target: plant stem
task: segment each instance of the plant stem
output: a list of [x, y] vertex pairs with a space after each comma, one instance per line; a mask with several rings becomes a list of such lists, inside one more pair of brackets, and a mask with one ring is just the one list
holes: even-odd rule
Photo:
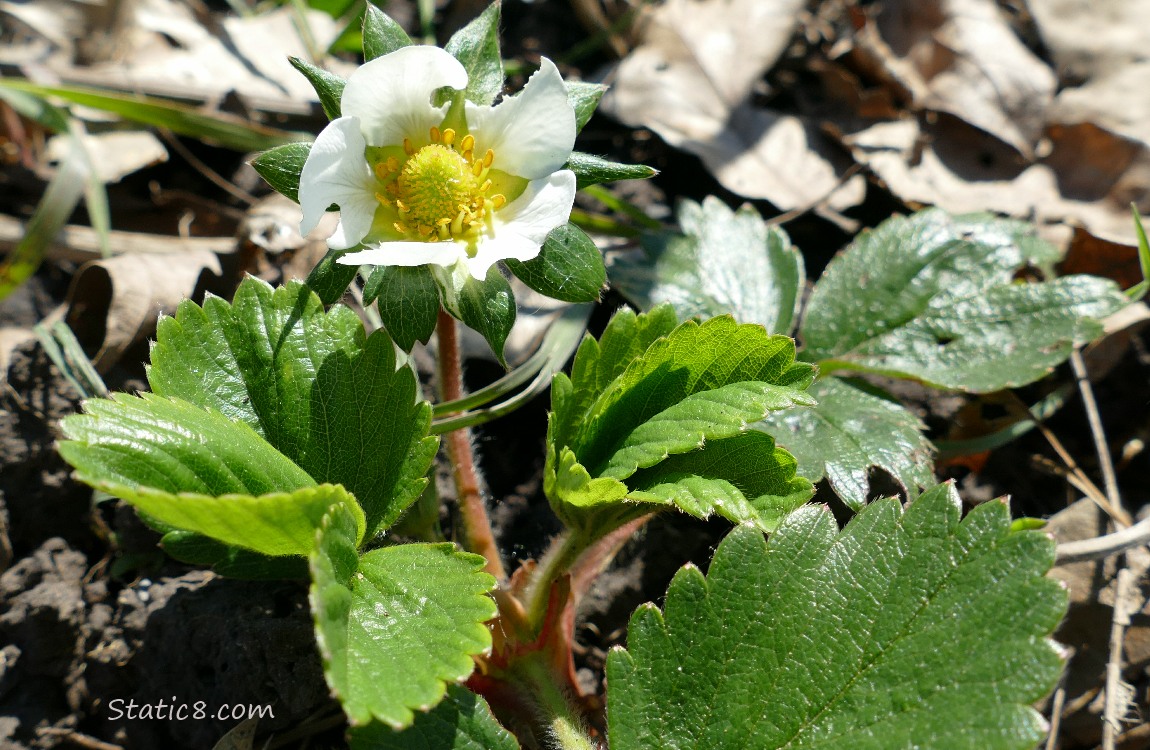
[[550, 732], [558, 750], [596, 750], [596, 745], [587, 735], [584, 729], [584, 724], [572, 707], [567, 695], [554, 678], [543, 662], [536, 658], [528, 658], [517, 664], [516, 672], [526, 688], [538, 703], [540, 709], [544, 714], [543, 719]]
[[[502, 582], [506, 575], [481, 493], [469, 431], [461, 429], [446, 434], [445, 439], [448, 456], [452, 466], [452, 475], [458, 498], [466, 548], [483, 556], [487, 561], [485, 569]], [[441, 401], [451, 401], [463, 398], [462, 360], [456, 320], [440, 308], [437, 325], [438, 349], [438, 378]]]
[[543, 624], [550, 595], [552, 584], [569, 569], [586, 548], [587, 542], [584, 538], [568, 529], [555, 538], [532, 574], [530, 583], [524, 596], [524, 604], [529, 625], [537, 631]]

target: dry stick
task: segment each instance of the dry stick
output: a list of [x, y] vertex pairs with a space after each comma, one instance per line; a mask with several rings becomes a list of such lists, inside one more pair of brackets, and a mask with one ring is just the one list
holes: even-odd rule
[[[447, 451], [452, 467], [452, 474], [457, 493], [466, 545], [469, 550], [483, 556], [487, 560], [486, 571], [501, 581], [507, 577], [494, 536], [481, 492], [469, 430], [465, 428], [450, 432], [445, 435]], [[439, 312], [437, 326], [438, 356], [438, 375], [441, 403], [463, 399], [462, 360], [456, 320], [441, 308]]]
[[157, 130], [165, 142], [195, 169], [210, 181], [231, 195], [247, 205], [253, 205], [258, 201], [255, 197], [229, 181], [197, 157], [188, 149], [179, 140], [173, 133], [165, 128], [161, 128]]
[[1128, 568], [1124, 567], [1118, 571], [1109, 648], [1109, 657], [1106, 669], [1106, 691], [1103, 718], [1103, 750], [1115, 750], [1117, 737], [1121, 730], [1121, 723], [1127, 712], [1130, 698], [1130, 687], [1122, 682], [1122, 666], [1125, 629], [1130, 623], [1129, 600], [1133, 597], [1136, 577]]
[[1051, 716], [1050, 727], [1045, 745], [1045, 750], [1056, 750], [1058, 743], [1058, 735], [1060, 730], [1061, 712], [1064, 705], [1066, 694], [1064, 682], [1065, 676], [1065, 669], [1063, 677], [1054, 693], [1051, 710]]
[[1119, 530], [1111, 534], [1078, 541], [1062, 543], [1058, 545], [1056, 555], [1056, 566], [1079, 562], [1103, 559], [1140, 546], [1150, 545], [1150, 516], [1133, 526]]
[[1113, 462], [1084, 360], [1079, 349], [1074, 349], [1070, 356], [1070, 362], [1083, 402], [1099, 462], [1108, 501], [1112, 507], [1125, 513], [1119, 491]]
[[89, 750], [125, 750], [121, 745], [105, 742], [89, 735], [84, 734], [71, 729], [52, 727], [47, 727], [38, 730], [37, 734], [60, 737], [67, 743]]

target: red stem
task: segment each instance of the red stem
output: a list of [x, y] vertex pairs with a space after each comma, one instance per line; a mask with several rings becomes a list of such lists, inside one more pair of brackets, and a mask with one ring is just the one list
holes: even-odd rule
[[[480, 488], [469, 430], [464, 428], [447, 433], [445, 438], [448, 455], [452, 465], [452, 474], [458, 498], [466, 548], [487, 558], [486, 570], [502, 582], [507, 577], [494, 536]], [[442, 402], [463, 398], [462, 359], [456, 320], [441, 308], [439, 312], [437, 327], [438, 347], [438, 370], [439, 388]]]

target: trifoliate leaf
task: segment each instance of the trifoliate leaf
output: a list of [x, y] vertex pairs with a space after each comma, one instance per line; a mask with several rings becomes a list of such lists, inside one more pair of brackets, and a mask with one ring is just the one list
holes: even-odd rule
[[290, 64], [298, 71], [305, 76], [316, 92], [322, 107], [329, 120], [333, 120], [339, 118], [341, 114], [341, 100], [346, 81], [338, 76], [297, 57], [288, 57]]
[[676, 210], [682, 232], [664, 232], [644, 235], [642, 239], [644, 258], [621, 257], [612, 264], [611, 281], [622, 293], [644, 310], [665, 302], [673, 305], [681, 320], [696, 316], [704, 318], [729, 313], [742, 322], [762, 324], [769, 332], [789, 334], [794, 323], [805, 278], [803, 258], [781, 229], [770, 227], [749, 204], [732, 212], [719, 198], [707, 197], [702, 204], [684, 200]]
[[[325, 312], [318, 298], [299, 281], [277, 289], [250, 277], [241, 284], [233, 304], [209, 297], [202, 308], [188, 301], [180, 305], [176, 317], [160, 320], [148, 377], [154, 393], [179, 397], [246, 423], [318, 482], [340, 483], [354, 494], [366, 512], [369, 535], [390, 524], [417, 498], [426, 482], [425, 473], [436, 450], [437, 440], [426, 436], [430, 422], [430, 405], [416, 401], [416, 380], [407, 366], [397, 369], [391, 341], [381, 334], [366, 339], [358, 316], [340, 305]], [[190, 486], [174, 491], [202, 491]]]
[[1051, 689], [1063, 664], [1048, 636], [1066, 611], [1067, 596], [1055, 581], [1043, 577], [1053, 562], [1054, 544], [1043, 532], [1012, 532], [1004, 503], [984, 503], [960, 521], [960, 501], [951, 486], [939, 486], [923, 494], [905, 513], [894, 499], [868, 505], [841, 533], [827, 509], [808, 507], [789, 516], [767, 542], [755, 529], [736, 528], [718, 548], [706, 577], [690, 565], [678, 573], [668, 590], [664, 613], [647, 604], [631, 618], [626, 651], [617, 648], [608, 658], [608, 719], [612, 750], [695, 748], [735, 750], [944, 747], [956, 750], [1025, 750], [1043, 738], [1043, 721], [1029, 704]]
[[1124, 306], [1127, 302], [1113, 282], [1092, 276], [1070, 276], [1046, 283], [1015, 283], [1014, 273], [1030, 260], [1047, 261], [1041, 243], [1020, 241], [1016, 222], [990, 221], [980, 217], [951, 217], [938, 210], [928, 210], [907, 218], [895, 218], [862, 235], [830, 263], [813, 290], [801, 329], [805, 359], [818, 362], [823, 373], [843, 368], [918, 379], [936, 386], [976, 392], [989, 392], [1032, 382], [1066, 359], [1074, 345], [1090, 341], [1103, 333], [1100, 320]]
[[602, 84], [591, 83], [579, 81], [565, 81], [568, 94], [568, 100], [576, 114], [576, 133], [580, 132], [593, 115], [601, 99], [608, 87]]
[[565, 167], [575, 173], [577, 180], [577, 190], [593, 185], [623, 180], [651, 178], [659, 172], [653, 168], [645, 165], [617, 163], [594, 155], [574, 151]]
[[354, 726], [377, 720], [399, 730], [413, 723], [415, 710], [428, 710], [444, 697], [445, 683], [464, 680], [475, 668], [471, 657], [491, 648], [491, 635], [484, 623], [496, 614], [495, 602], [486, 594], [495, 586], [495, 579], [484, 571], [484, 558], [457, 551], [451, 544], [408, 544], [372, 550], [361, 557], [356, 553], [354, 517], [337, 505], [324, 521], [318, 546], [311, 558], [312, 579], [311, 602], [326, 679]]
[[811, 496], [810, 482], [795, 478], [794, 460], [765, 436], [747, 436], [748, 426], [772, 411], [813, 402], [803, 393], [814, 374], [809, 366], [794, 362], [794, 343], [784, 336], [769, 336], [760, 325], [740, 325], [727, 315], [700, 324], [690, 321], [674, 328], [674, 314], [665, 305], [644, 316], [622, 313], [609, 324], [600, 344], [587, 338], [576, 355], [571, 378], [556, 376], [543, 487], [557, 514], [570, 526], [589, 533], [671, 503], [700, 516], [718, 512], [735, 521], [772, 528], [781, 517]]
[[857, 511], [865, 505], [869, 492], [868, 471], [873, 465], [882, 468], [901, 484], [911, 498], [917, 496], [919, 488], [933, 484], [933, 447], [923, 434], [925, 427], [917, 417], [893, 400], [877, 395], [868, 386], [831, 377], [815, 382], [807, 392], [819, 402], [814, 406], [771, 413], [760, 426], [797, 459], [799, 474], [814, 482], [827, 477], [832, 488], [847, 505]]
[[111, 399], [93, 399], [84, 403], [85, 414], [69, 416], [61, 424], [68, 439], [59, 445], [60, 454], [74, 467], [78, 478], [90, 484], [107, 483], [125, 487], [146, 487], [169, 493], [188, 492], [211, 496], [230, 494], [247, 495], [287, 492], [317, 484], [309, 474], [279, 452], [250, 427], [200, 405], [147, 393], [137, 396], [115, 393]]
[[569, 223], [551, 231], [546, 238], [539, 255], [528, 261], [509, 259], [505, 261], [509, 269], [530, 288], [546, 296], [568, 302], [592, 302], [598, 300], [606, 281], [606, 272], [601, 254], [594, 242], [580, 229]]
[[293, 201], [298, 203], [298, 191], [301, 171], [312, 147], [312, 143], [291, 143], [273, 148], [257, 155], [250, 163], [256, 171], [273, 189]]
[[457, 302], [459, 319], [484, 337], [499, 361], [506, 366], [503, 347], [516, 319], [516, 306], [513, 291], [496, 265], [489, 269], [486, 279], [481, 281], [468, 276], [458, 293]]
[[490, 106], [502, 90], [504, 83], [504, 73], [498, 31], [500, 18], [501, 2], [496, 0], [476, 18], [454, 34], [443, 48], [462, 64], [468, 75], [468, 84], [464, 94], [468, 101], [483, 106]]
[[427, 266], [376, 266], [364, 286], [363, 297], [364, 305], [376, 301], [382, 324], [398, 346], [407, 352], [411, 351], [416, 341], [427, 343], [435, 329], [440, 305], [439, 291], [433, 274]]
[[397, 731], [379, 722], [374, 722], [366, 726], [353, 728], [350, 733], [350, 750], [411, 750], [416, 747], [438, 750], [517, 750], [520, 746], [513, 736], [498, 723], [484, 699], [458, 685], [452, 685], [447, 688], [447, 696], [431, 711], [416, 715], [414, 723], [409, 728]]
[[378, 8], [371, 2], [367, 2], [363, 19], [362, 42], [362, 47], [365, 60], [369, 61], [414, 43], [400, 25]]

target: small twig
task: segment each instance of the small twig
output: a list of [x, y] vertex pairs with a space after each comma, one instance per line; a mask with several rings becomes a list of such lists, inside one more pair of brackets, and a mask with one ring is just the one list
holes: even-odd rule
[[1055, 565], [1062, 565], [1085, 561], [1098, 560], [1115, 555], [1136, 547], [1150, 544], [1150, 516], [1134, 525], [1107, 535], [1084, 540], [1058, 544]]
[[1130, 601], [1133, 596], [1136, 583], [1136, 576], [1128, 567], [1122, 567], [1117, 575], [1109, 649], [1109, 657], [1106, 669], [1106, 683], [1103, 719], [1103, 750], [1115, 750], [1117, 738], [1122, 728], [1122, 723], [1128, 712], [1133, 689], [1122, 680], [1123, 647], [1126, 628], [1130, 625]]
[[1079, 350], [1075, 349], [1070, 356], [1070, 362], [1083, 402], [1099, 462], [1107, 498], [1112, 507], [1125, 513], [1121, 499], [1112, 458], [1084, 360]]
[[165, 142], [195, 169], [210, 181], [234, 197], [248, 205], [253, 205], [258, 201], [254, 196], [238, 187], [226, 179], [187, 149], [172, 132], [164, 128], [159, 128], [158, 131]]
[[109, 743], [71, 729], [52, 727], [46, 727], [38, 730], [38, 734], [60, 737], [64, 741], [87, 750], [125, 750], [121, 745]]
[[1069, 654], [1066, 659], [1067, 668], [1063, 669], [1053, 696], [1050, 709], [1050, 725], [1044, 750], [1057, 750], [1058, 739], [1066, 696], [1066, 681], [1069, 664], [1074, 655], [1074, 649], [1068, 649]]
[[[765, 221], [766, 225], [773, 226], [785, 224], [809, 212], [817, 209], [827, 202], [833, 194], [839, 190], [852, 177], [863, 170], [864, 166], [858, 163], [853, 163], [848, 167], [837, 181], [834, 187], [830, 189], [823, 195], [804, 206], [800, 206], [780, 214]], [[844, 221], [850, 221], [843, 217]]]
[[[1033, 456], [1035, 461], [1039, 468], [1047, 471], [1065, 480], [1070, 486], [1083, 494], [1115, 521], [1120, 528], [1128, 527], [1134, 522], [1125, 512], [1113, 508], [1103, 492], [1075, 465], [1072, 470], [1065, 467], [1044, 456]], [[1057, 441], [1056, 437], [1052, 434], [1047, 435], [1048, 440]]]

